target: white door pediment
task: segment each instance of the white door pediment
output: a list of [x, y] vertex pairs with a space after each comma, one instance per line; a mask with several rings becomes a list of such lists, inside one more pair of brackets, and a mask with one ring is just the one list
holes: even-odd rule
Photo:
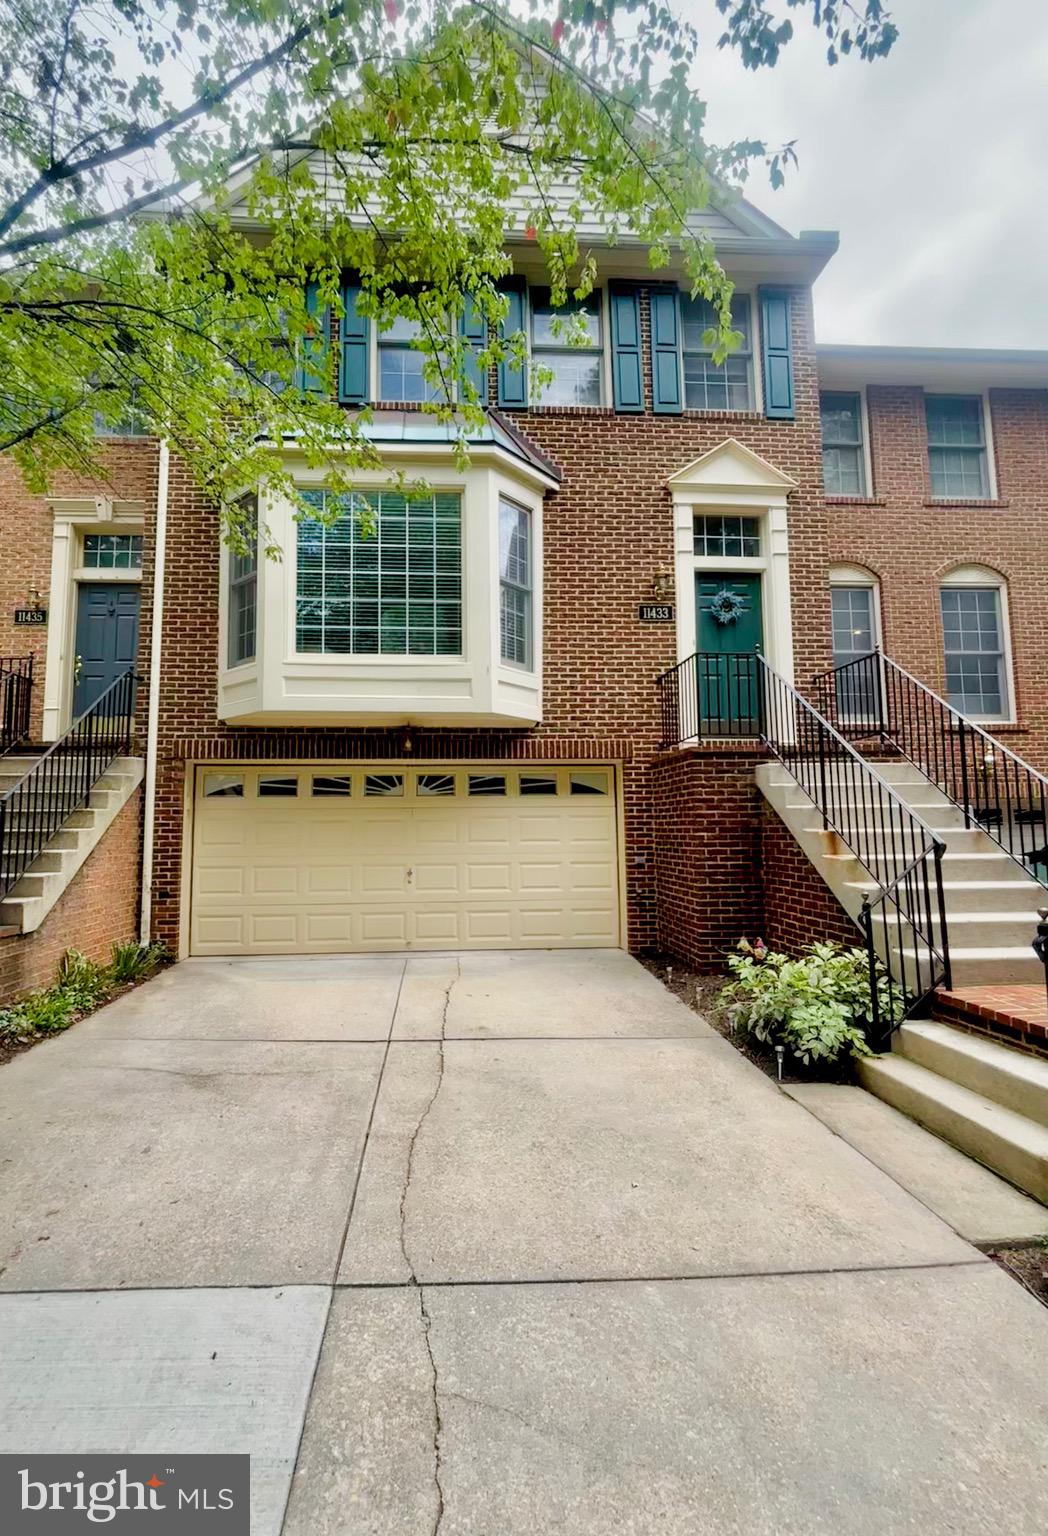
[[782, 501], [789, 492], [798, 488], [795, 481], [766, 460], [733, 438], [729, 438], [671, 475], [667, 481], [676, 500], [717, 492], [765, 492], [777, 502]]

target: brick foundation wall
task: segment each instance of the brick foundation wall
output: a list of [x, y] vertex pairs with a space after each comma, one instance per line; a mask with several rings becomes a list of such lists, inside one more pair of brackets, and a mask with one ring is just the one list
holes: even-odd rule
[[652, 770], [658, 948], [702, 970], [723, 971], [725, 957], [741, 937], [762, 937], [770, 948], [794, 954], [815, 940], [830, 940], [851, 946], [860, 941], [859, 931], [755, 785], [754, 768], [764, 757], [758, 749], [726, 745], [670, 754], [656, 760]]
[[138, 788], [124, 807], [39, 928], [29, 935], [0, 938], [0, 1006], [51, 984], [64, 951], [74, 947], [96, 962], [108, 961], [112, 944], [137, 938], [139, 921], [142, 790]]
[[760, 833], [760, 877], [763, 924], [762, 936], [769, 948], [794, 955], [813, 941], [833, 941], [851, 947], [863, 941], [860, 931], [834, 896], [772, 807], [764, 802], [761, 810]]
[[659, 758], [652, 767], [658, 948], [704, 971], [724, 970], [724, 958], [742, 936], [755, 937], [761, 925], [759, 792], [754, 781], [754, 768], [764, 755], [754, 748], [699, 748]]

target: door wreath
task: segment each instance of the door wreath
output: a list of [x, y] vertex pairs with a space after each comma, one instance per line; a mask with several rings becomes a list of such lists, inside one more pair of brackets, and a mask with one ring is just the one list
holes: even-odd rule
[[715, 621], [722, 625], [726, 625], [736, 622], [745, 610], [745, 603], [743, 598], [740, 594], [724, 587], [711, 598], [709, 610]]

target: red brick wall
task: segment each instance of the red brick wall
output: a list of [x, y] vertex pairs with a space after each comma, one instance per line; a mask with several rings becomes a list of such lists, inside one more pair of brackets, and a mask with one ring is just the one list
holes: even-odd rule
[[[805, 672], [828, 664], [829, 618], [811, 295], [798, 289], [793, 309], [797, 420], [772, 422], [757, 414], [686, 412], [682, 417], [616, 415], [610, 408], [540, 408], [512, 414], [515, 422], [562, 469], [562, 488], [547, 499], [544, 520], [544, 637], [543, 724], [533, 732], [416, 733], [415, 756], [610, 758], [624, 761], [629, 944], [635, 950], [657, 944], [651, 799], [645, 785], [660, 735], [655, 676], [676, 659], [674, 627], [641, 624], [636, 605], [649, 598], [656, 569], [673, 567], [672, 507], [666, 478], [732, 435], [797, 480], [800, 490], [791, 499], [795, 642]], [[185, 760], [213, 757], [371, 757], [400, 754], [397, 738], [383, 732], [342, 730], [274, 731], [229, 727], [216, 721], [218, 634], [218, 537], [216, 516], [199, 497], [184, 466], [172, 463], [158, 782], [158, 812], [154, 910], [157, 933], [177, 946]], [[647, 294], [642, 298], [642, 322], [648, 327]]]
[[862, 942], [862, 933], [836, 899], [774, 810], [764, 801], [761, 811], [760, 836], [760, 876], [762, 915], [762, 936], [769, 948], [794, 955], [814, 941], [833, 941], [852, 947]]
[[724, 958], [742, 936], [755, 937], [761, 925], [759, 866], [760, 852], [760, 795], [754, 780], [754, 767], [763, 757], [758, 749], [728, 746], [692, 749], [657, 758], [652, 770], [658, 948], [702, 970], [724, 970]]
[[762, 798], [754, 780], [754, 766], [763, 759], [759, 749], [727, 746], [668, 754], [656, 760], [652, 772], [659, 949], [703, 970], [724, 970], [724, 958], [741, 937], [763, 937], [769, 947], [793, 954], [817, 939], [854, 945], [861, 935], [775, 813]]
[[0, 1006], [51, 984], [62, 956], [68, 948], [76, 948], [96, 962], [108, 961], [113, 943], [137, 938], [139, 922], [142, 791], [138, 788], [126, 804], [37, 931], [28, 935], [0, 938]]
[[988, 565], [1006, 579], [1017, 699], [1018, 726], [990, 728], [1042, 771], [1048, 770], [1048, 649], [1044, 642], [1044, 618], [1048, 589], [1048, 548], [1044, 537], [1048, 507], [1048, 390], [994, 389], [989, 394], [999, 501], [992, 503], [933, 501], [930, 492], [923, 393], [920, 388], [872, 386], [867, 390], [874, 496], [868, 500], [828, 501], [830, 561], [867, 566], [879, 579], [885, 652], [938, 692], [944, 684], [943, 644], [938, 592], [942, 577], [956, 564]]

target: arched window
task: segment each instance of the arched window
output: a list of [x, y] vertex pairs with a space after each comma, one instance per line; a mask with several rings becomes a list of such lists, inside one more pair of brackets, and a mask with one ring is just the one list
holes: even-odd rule
[[880, 643], [880, 611], [878, 582], [873, 573], [862, 567], [838, 565], [830, 569], [832, 642], [832, 660], [835, 669], [842, 668], [837, 674], [836, 701], [839, 718], [852, 721], [874, 716], [877, 684], [876, 663], [860, 665], [860, 658], [869, 656]]
[[830, 569], [833, 661], [835, 666], [853, 659], [856, 655], [867, 654], [879, 644], [880, 635], [878, 582], [873, 573], [860, 566], [835, 565]]
[[977, 720], [996, 721], [1012, 719], [1011, 669], [1008, 640], [1007, 586], [1001, 574], [982, 566], [955, 567], [941, 582], [940, 599], [945, 657], [946, 697], [956, 710]]

